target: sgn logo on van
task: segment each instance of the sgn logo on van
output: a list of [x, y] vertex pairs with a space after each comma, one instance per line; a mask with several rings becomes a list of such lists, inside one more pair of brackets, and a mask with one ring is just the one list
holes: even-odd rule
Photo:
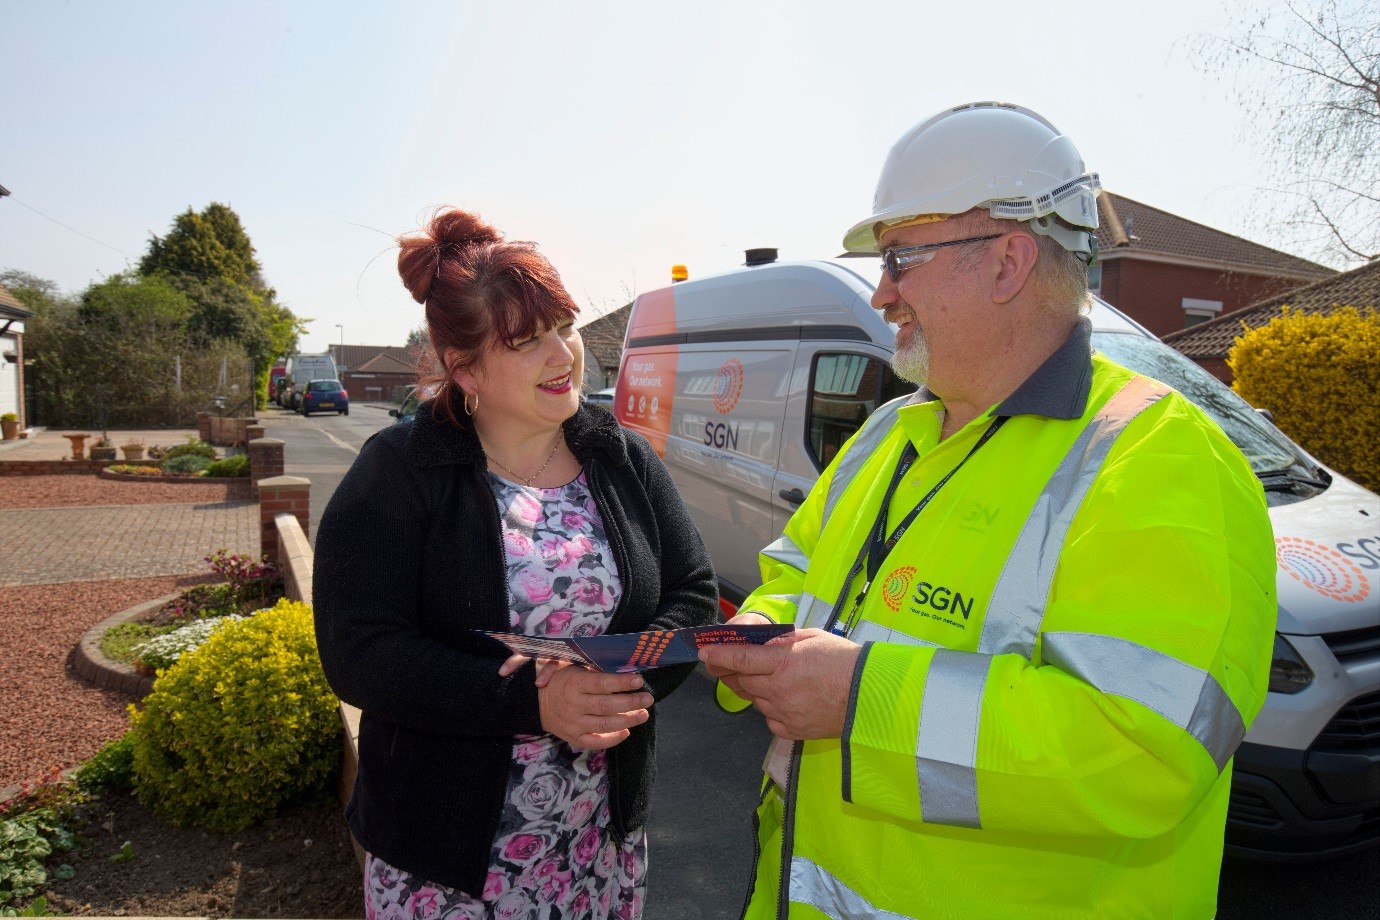
[[[737, 404], [742, 392], [744, 380], [744, 369], [741, 361], [731, 357], [720, 366], [715, 378], [713, 396], [713, 401], [716, 411], [723, 415], [729, 414]], [[739, 429], [738, 425], [726, 422], [706, 421], [703, 442], [706, 446], [737, 451]]]
[[1305, 538], [1287, 536], [1276, 538], [1277, 561], [1280, 572], [1285, 572], [1311, 590], [1334, 600], [1350, 603], [1362, 602], [1370, 593], [1370, 584], [1362, 569], [1380, 567], [1380, 554], [1372, 554], [1366, 544], [1380, 545], [1380, 541], [1365, 539], [1357, 540], [1355, 548], [1361, 552], [1354, 552], [1351, 544], [1339, 544], [1334, 548]]

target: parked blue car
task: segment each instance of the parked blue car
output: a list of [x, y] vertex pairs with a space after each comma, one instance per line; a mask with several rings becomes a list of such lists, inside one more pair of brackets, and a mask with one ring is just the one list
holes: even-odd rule
[[312, 412], [333, 411], [342, 415], [349, 415], [349, 396], [339, 380], [311, 380], [302, 395], [300, 412], [305, 416], [309, 416]]

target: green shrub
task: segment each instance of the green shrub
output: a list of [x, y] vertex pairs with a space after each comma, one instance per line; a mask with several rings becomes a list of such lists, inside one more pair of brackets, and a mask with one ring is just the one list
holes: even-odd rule
[[220, 626], [238, 619], [234, 616], [199, 619], [176, 629], [148, 639], [132, 649], [137, 662], [155, 670], [162, 670], [170, 667], [183, 655], [203, 645]]
[[107, 743], [77, 769], [74, 776], [79, 788], [91, 794], [130, 792], [133, 788], [133, 734], [127, 732], [122, 736]]
[[336, 700], [326, 682], [316, 650], [311, 609], [305, 604], [283, 600], [271, 609], [220, 628], [198, 649], [185, 655], [159, 676], [141, 712], [131, 707], [133, 719], [135, 789], [141, 801], [170, 823], [222, 831], [236, 831], [273, 816], [281, 806], [326, 795], [340, 759], [340, 724]]
[[17, 413], [13, 412], [6, 412], [0, 415], [0, 421], [17, 421], [18, 419]]
[[206, 475], [214, 477], [246, 477], [250, 475], [250, 465], [248, 456], [244, 454], [239, 454], [220, 460], [214, 461], [206, 467]]
[[182, 444], [159, 450], [158, 459], [165, 460], [183, 456], [201, 456], [213, 461], [216, 457], [215, 448], [210, 444], [201, 440], [196, 435], [188, 435], [186, 442]]
[[160, 465], [162, 470], [167, 472], [184, 473], [198, 473], [207, 468], [213, 461], [203, 456], [196, 454], [183, 454], [163, 460]]
[[1271, 410], [1276, 426], [1324, 463], [1373, 491], [1380, 487], [1380, 407], [1374, 395], [1380, 390], [1380, 313], [1342, 306], [1329, 315], [1303, 313], [1286, 308], [1282, 315], [1262, 327], [1246, 331], [1233, 345], [1227, 360], [1234, 374], [1233, 389], [1254, 406]]

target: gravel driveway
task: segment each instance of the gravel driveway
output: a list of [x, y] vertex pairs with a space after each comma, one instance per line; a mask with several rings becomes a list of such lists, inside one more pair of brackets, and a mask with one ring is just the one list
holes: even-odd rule
[[[68, 768], [76, 765], [128, 728], [127, 696], [94, 688], [75, 675], [69, 664], [70, 652], [85, 632], [111, 614], [158, 596], [175, 592], [180, 586], [204, 580], [205, 568], [189, 570], [185, 575], [98, 581], [70, 581], [58, 584], [10, 586], [0, 589], [0, 718], [0, 789], [35, 778], [51, 767]], [[226, 486], [112, 482], [92, 476], [60, 475], [0, 477], [0, 509], [74, 507], [113, 505], [221, 502], [225, 499]], [[218, 547], [198, 547], [204, 556]], [[254, 548], [228, 547], [234, 553]]]

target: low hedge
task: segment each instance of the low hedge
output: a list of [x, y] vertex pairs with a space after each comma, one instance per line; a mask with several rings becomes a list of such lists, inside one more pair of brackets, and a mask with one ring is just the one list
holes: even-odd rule
[[317, 653], [310, 606], [284, 599], [271, 609], [218, 628], [202, 646], [182, 656], [158, 676], [141, 712], [132, 706], [134, 787], [141, 801], [171, 824], [234, 832], [273, 816], [281, 807], [325, 795], [341, 760], [338, 704], [325, 679]]

